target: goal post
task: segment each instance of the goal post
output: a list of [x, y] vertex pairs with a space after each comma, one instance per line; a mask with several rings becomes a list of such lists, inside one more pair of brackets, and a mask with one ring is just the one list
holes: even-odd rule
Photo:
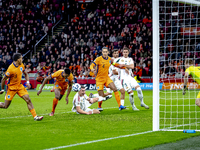
[[[189, 89], [184, 96], [182, 95], [182, 91], [184, 80], [184, 76], [185, 70], [184, 61], [189, 58], [194, 61], [194, 66], [200, 66], [200, 0], [153, 0], [152, 6], [153, 10], [153, 56], [153, 125], [153, 131], [157, 131], [161, 130], [168, 131], [174, 131], [193, 130], [200, 131], [200, 108], [195, 105], [195, 100], [200, 90], [200, 85], [196, 84], [190, 77], [187, 84]], [[162, 88], [160, 90], [160, 83], [162, 84]]]

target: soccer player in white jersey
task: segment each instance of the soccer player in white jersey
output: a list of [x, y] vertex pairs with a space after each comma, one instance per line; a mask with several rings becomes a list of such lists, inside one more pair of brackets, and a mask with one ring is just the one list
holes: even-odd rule
[[134, 103], [133, 88], [136, 90], [141, 103], [141, 107], [146, 107], [144, 108], [149, 109], [149, 105], [148, 107], [143, 101], [143, 94], [141, 88], [137, 82], [133, 77], [132, 69], [134, 69], [134, 63], [132, 58], [128, 57], [129, 53], [129, 49], [128, 48], [124, 48], [123, 51], [123, 57], [118, 58], [116, 61], [116, 63], [123, 64], [125, 64], [125, 67], [129, 69], [129, 73], [128, 74], [125, 70], [119, 69], [118, 68], [118, 73], [120, 81], [121, 81], [122, 85], [125, 90], [129, 95], [129, 99], [132, 106], [133, 110], [138, 110]]
[[[121, 95], [121, 105], [123, 105], [124, 106], [125, 92], [124, 88], [123, 88], [119, 79], [118, 78], [118, 68], [112, 65], [109, 68], [109, 76], [110, 78], [114, 83], [118, 91], [120, 91]], [[112, 52], [112, 56], [114, 56], [111, 58], [114, 58], [114, 63], [116, 60], [119, 56], [119, 54], [118, 49], [114, 49]], [[104, 94], [108, 99], [112, 97], [112, 95], [113, 91], [109, 88], [106, 88], [107, 92], [107, 93]], [[101, 106], [103, 101], [99, 102], [98, 103], [98, 109], [99, 111], [103, 111], [103, 108]], [[94, 94], [90, 93], [89, 97], [97, 97], [99, 96], [97, 92], [97, 94]], [[129, 70], [127, 69], [126, 69], [127, 71]]]
[[[77, 114], [84, 114], [88, 115], [95, 114], [99, 114], [100, 112], [100, 111], [96, 109], [92, 109], [88, 108], [88, 107], [92, 106], [90, 105], [98, 101], [99, 100], [98, 96], [97, 98], [89, 98], [85, 93], [85, 86], [83, 85], [81, 85], [81, 90], [76, 93], [73, 99], [73, 105], [72, 110], [73, 112], [77, 112]], [[106, 100], [105, 98], [104, 100]]]

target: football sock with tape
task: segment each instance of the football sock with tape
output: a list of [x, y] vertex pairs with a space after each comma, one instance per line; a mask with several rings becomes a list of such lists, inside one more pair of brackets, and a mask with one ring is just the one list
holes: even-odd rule
[[132, 106], [134, 105], [134, 100], [133, 93], [130, 93], [129, 96], [129, 100]]
[[37, 115], [35, 109], [34, 109], [30, 110], [30, 111], [33, 117], [36, 117]]
[[140, 87], [136, 89], [137, 93], [141, 103], [141, 104], [145, 103], [143, 101], [143, 94], [141, 88]]
[[121, 102], [119, 92], [117, 90], [115, 93], [114, 91], [115, 97], [119, 107], [121, 106]]
[[98, 108], [101, 108], [102, 102], [103, 101], [99, 102], [98, 103]]

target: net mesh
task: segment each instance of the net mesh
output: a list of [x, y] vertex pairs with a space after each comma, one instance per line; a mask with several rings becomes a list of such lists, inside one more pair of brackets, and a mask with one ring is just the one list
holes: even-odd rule
[[184, 61], [188, 58], [193, 60], [195, 66], [199, 66], [200, 62], [200, 5], [192, 4], [188, 1], [188, 2], [171, 1], [165, 0], [159, 0], [159, 19], [160, 49], [160, 82], [163, 83], [162, 90], [160, 90], [160, 129], [171, 129], [175, 130], [184, 129], [189, 129], [200, 130], [200, 108], [194, 104], [199, 91], [200, 87], [192, 78], [189, 78], [188, 83], [188, 90], [185, 95], [182, 95], [182, 91], [184, 83], [184, 78], [185, 70]]

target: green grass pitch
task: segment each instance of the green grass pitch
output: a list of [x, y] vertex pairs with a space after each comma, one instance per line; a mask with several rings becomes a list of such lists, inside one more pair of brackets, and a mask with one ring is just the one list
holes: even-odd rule
[[[101, 114], [89, 115], [78, 115], [75, 113], [71, 112], [72, 104], [72, 99], [76, 92], [72, 92], [69, 99], [69, 103], [67, 106], [64, 97], [58, 104], [56, 110], [55, 116], [51, 117], [46, 114], [51, 113], [52, 105], [52, 101], [54, 97], [54, 93], [44, 91], [40, 96], [36, 96], [36, 91], [29, 91], [29, 93], [35, 108], [38, 115], [44, 115], [44, 119], [40, 122], [34, 121], [24, 101], [17, 96], [15, 96], [8, 110], [0, 109], [0, 149], [4, 150], [7, 149], [13, 150], [34, 149], [32, 150], [46, 149], [96, 140], [133, 134], [152, 130], [152, 91], [143, 91], [145, 103], [151, 107], [148, 111], [140, 107], [140, 103], [136, 92], [134, 91], [134, 97], [136, 105], [141, 111], [133, 112], [128, 98], [126, 94], [125, 105], [129, 108], [119, 112], [117, 103], [114, 97], [111, 99], [103, 103], [104, 110]], [[83, 149], [87, 150], [98, 149], [110, 150], [123, 149], [129, 150], [140, 149], [164, 143], [174, 142], [178, 140], [200, 135], [200, 133], [192, 134], [188, 134], [181, 132], [168, 132], [170, 131], [163, 132], [159, 131], [116, 139], [81, 145], [65, 148], [66, 149]], [[4, 101], [4, 94], [0, 95], [1, 101]], [[91, 108], [97, 108], [97, 103], [91, 106]], [[87, 90], [87, 94], [91, 93]], [[91, 92], [96, 93], [96, 90]]]

